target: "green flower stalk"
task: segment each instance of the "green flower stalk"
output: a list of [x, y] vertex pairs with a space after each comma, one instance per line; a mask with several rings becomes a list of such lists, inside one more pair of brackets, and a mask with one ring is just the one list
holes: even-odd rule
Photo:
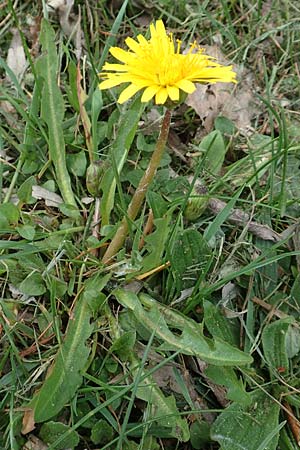
[[123, 219], [115, 235], [105, 253], [103, 257], [103, 262], [107, 264], [122, 246], [128, 233], [128, 225], [130, 221], [134, 221], [140, 210], [145, 198], [148, 189], [154, 177], [162, 157], [168, 137], [171, 119], [171, 110], [166, 110], [161, 127], [159, 136], [153, 153], [147, 169], [142, 178], [136, 190], [128, 207], [126, 215]]

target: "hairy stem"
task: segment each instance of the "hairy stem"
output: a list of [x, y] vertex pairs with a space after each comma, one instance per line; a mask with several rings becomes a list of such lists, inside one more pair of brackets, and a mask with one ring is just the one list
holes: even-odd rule
[[147, 169], [142, 178], [136, 191], [133, 196], [126, 213], [115, 235], [107, 249], [103, 257], [103, 263], [108, 263], [122, 246], [128, 233], [128, 223], [135, 220], [136, 217], [139, 212], [145, 198], [148, 189], [154, 177], [161, 160], [167, 140], [169, 132], [171, 117], [171, 110], [166, 110], [161, 127], [159, 136], [153, 153]]

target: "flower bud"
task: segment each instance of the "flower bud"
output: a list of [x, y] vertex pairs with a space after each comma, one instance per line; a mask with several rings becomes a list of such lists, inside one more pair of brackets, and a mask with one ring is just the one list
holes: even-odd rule
[[191, 193], [186, 207], [184, 213], [184, 217], [188, 220], [193, 221], [200, 217], [207, 207], [208, 202], [209, 198], [207, 194], [207, 190], [205, 186], [201, 184], [196, 183]]
[[100, 195], [100, 184], [102, 180], [104, 174], [107, 169], [107, 165], [105, 162], [98, 160], [99, 161], [92, 162], [87, 169], [86, 174], [86, 185], [89, 192], [89, 193], [95, 197], [99, 197]]

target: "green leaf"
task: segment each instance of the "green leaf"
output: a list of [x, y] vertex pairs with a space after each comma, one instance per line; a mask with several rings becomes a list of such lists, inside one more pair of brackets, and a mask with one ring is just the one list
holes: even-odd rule
[[214, 126], [216, 130], [218, 130], [223, 134], [228, 135], [230, 136], [234, 134], [236, 130], [236, 128], [235, 124], [231, 120], [224, 116], [217, 116], [214, 122]]
[[128, 439], [128, 441], [124, 443], [123, 448], [125, 450], [139, 450], [139, 446], [136, 442], [132, 441], [129, 441]]
[[15, 224], [18, 222], [20, 214], [19, 210], [17, 206], [11, 203], [5, 203], [1, 205], [0, 206], [0, 212], [1, 216], [4, 216], [9, 224]]
[[289, 326], [286, 336], [286, 350], [288, 358], [292, 358], [298, 354], [300, 350], [300, 329], [293, 326]]
[[232, 210], [241, 194], [242, 190], [243, 189], [239, 189], [232, 197], [225, 207], [220, 211], [214, 219], [209, 225], [205, 231], [204, 236], [204, 237], [208, 243], [212, 237], [218, 232], [222, 224], [226, 221], [227, 217], [231, 214]]
[[[285, 213], [295, 218], [299, 217], [300, 211], [299, 200], [300, 202], [300, 187], [299, 164], [299, 158], [298, 154], [287, 154], [286, 166], [284, 170], [282, 165], [278, 165], [277, 172], [275, 176], [275, 180], [273, 194], [281, 205], [282, 197], [284, 197], [284, 203], [288, 203], [285, 208]], [[283, 172], [285, 169], [285, 173]]]
[[115, 340], [109, 350], [110, 353], [115, 353], [124, 361], [128, 359], [128, 356], [131, 352], [136, 340], [136, 333], [133, 331], [127, 331], [122, 334], [119, 338]]
[[72, 191], [70, 178], [67, 170], [66, 163], [65, 144], [62, 124], [63, 124], [65, 106], [62, 94], [57, 84], [58, 60], [55, 43], [55, 35], [54, 31], [46, 19], [42, 19], [41, 25], [40, 40], [42, 47], [42, 56], [37, 60], [36, 67], [37, 74], [43, 79], [43, 86], [41, 96], [41, 114], [42, 118], [46, 123], [48, 127], [49, 151], [51, 160], [54, 165], [58, 184], [65, 203], [70, 204], [76, 207], [75, 199]]
[[280, 405], [260, 390], [251, 394], [252, 402], [250, 406], [244, 407], [236, 403], [232, 404], [221, 413], [212, 426], [211, 435], [212, 439], [218, 441], [221, 446], [221, 450], [276, 450], [278, 441], [280, 427], [278, 423], [280, 409]]
[[46, 290], [45, 284], [41, 274], [37, 272], [32, 272], [23, 280], [19, 286], [19, 290], [24, 294], [32, 296], [38, 296], [43, 294], [47, 291]]
[[26, 204], [31, 203], [36, 201], [32, 196], [32, 188], [36, 183], [35, 177], [31, 176], [32, 177], [27, 178], [18, 189], [17, 194], [18, 197], [21, 202]]
[[50, 445], [56, 441], [59, 437], [68, 431], [68, 435], [56, 445], [52, 446], [53, 450], [63, 450], [67, 448], [72, 448], [76, 447], [79, 443], [79, 436], [77, 432], [73, 430], [68, 426], [60, 422], [51, 421], [42, 425], [39, 435], [46, 445]]
[[58, 414], [63, 407], [72, 399], [82, 381], [82, 376], [81, 372], [84, 368], [87, 362], [90, 350], [85, 343], [93, 331], [93, 326], [90, 322], [95, 310], [95, 296], [99, 297], [102, 289], [109, 278], [100, 279], [96, 276], [88, 281], [82, 294], [79, 298], [74, 309], [72, 316], [69, 321], [65, 338], [57, 355], [50, 374], [45, 380], [41, 388], [27, 406], [33, 409], [35, 422], [42, 422], [47, 420]]
[[214, 383], [225, 386], [228, 389], [227, 396], [228, 399], [236, 402], [246, 406], [251, 403], [251, 399], [250, 394], [246, 392], [242, 380], [238, 378], [233, 368], [229, 367], [221, 367], [210, 365], [205, 369], [205, 375], [207, 375]]
[[[96, 89], [93, 94], [92, 96], [91, 117], [91, 126], [93, 141], [93, 149], [95, 156], [95, 160], [97, 157], [97, 152], [98, 146], [100, 142], [102, 132], [98, 132], [98, 121], [99, 115], [102, 109], [103, 104], [102, 95], [102, 91], [99, 90], [101, 89]], [[103, 128], [103, 122], [99, 128]]]
[[167, 211], [169, 205], [163, 197], [162, 194], [154, 192], [150, 190], [147, 194], [147, 202], [152, 210], [155, 218], [159, 218], [163, 216]]
[[249, 148], [246, 150], [248, 154], [243, 158], [232, 164], [226, 169], [226, 173], [224, 180], [228, 181], [231, 185], [236, 187], [241, 186], [247, 183], [247, 186], [251, 186], [256, 182], [258, 182], [269, 169], [269, 163], [275, 151], [277, 151], [278, 144], [270, 136], [255, 134], [249, 139]]
[[125, 14], [128, 1], [129, 0], [122, 1], [122, 5], [119, 10], [115, 20], [108, 36], [106, 40], [104, 48], [101, 52], [101, 57], [99, 61], [97, 69], [99, 73], [102, 68], [102, 64], [103, 65], [107, 57], [110, 48], [115, 44], [119, 29], [122, 23], [123, 18]]
[[60, 204], [59, 205], [59, 210], [68, 217], [75, 219], [78, 218], [79, 215], [77, 207], [73, 206], [75, 205], [62, 203]]
[[294, 319], [291, 318], [277, 320], [266, 325], [263, 331], [262, 336], [262, 342], [264, 354], [268, 364], [270, 372], [277, 372], [280, 367], [283, 376], [288, 374], [289, 370], [289, 360], [287, 352], [287, 346], [288, 330], [290, 326]]
[[79, 176], [79, 177], [84, 175], [86, 170], [87, 162], [86, 156], [84, 151], [82, 149], [82, 151], [75, 153], [74, 153], [67, 155], [67, 164], [68, 168], [74, 175]]
[[84, 367], [87, 361], [89, 353], [89, 349], [86, 345], [86, 341], [91, 334], [93, 328], [90, 324], [91, 312], [88, 305], [82, 295], [74, 310], [74, 317], [69, 322], [66, 337], [57, 356], [53, 367], [49, 376], [44, 382], [41, 389], [32, 400], [28, 406], [34, 410], [34, 416], [35, 422], [42, 422], [54, 416], [71, 400], [82, 381], [81, 371]]
[[[158, 348], [159, 351], [178, 351], [183, 354], [196, 356], [208, 362], [216, 365], [227, 366], [250, 364], [252, 360], [251, 356], [246, 354], [223, 341], [217, 338], [213, 340], [205, 337], [201, 325], [164, 305], [162, 305], [150, 297], [143, 294], [139, 297], [132, 292], [120, 289], [118, 289], [114, 292], [118, 301], [132, 313], [137, 323], [140, 324], [151, 333], [155, 330], [155, 335], [162, 343]], [[172, 330], [178, 330], [177, 334]]]
[[35, 227], [30, 225], [23, 225], [15, 228], [18, 231], [19, 235], [25, 239], [32, 241], [34, 239], [35, 235]]
[[176, 285], [177, 291], [194, 286], [200, 274], [207, 263], [211, 254], [206, 241], [198, 231], [194, 229], [186, 229], [178, 233], [174, 242], [174, 244], [169, 254], [169, 259], [171, 264], [171, 268]]
[[71, 60], [69, 60], [68, 69], [69, 83], [66, 84], [65, 87], [68, 99], [70, 104], [75, 110], [79, 114], [80, 110], [77, 91], [77, 68], [75, 62]]
[[205, 151], [204, 158], [205, 158], [204, 163], [204, 168], [214, 175], [218, 174], [223, 164], [226, 153], [226, 149], [222, 135], [220, 131], [216, 130], [210, 133], [204, 137], [199, 146], [200, 150]]
[[295, 279], [291, 289], [290, 296], [291, 294], [291, 299], [295, 301], [300, 298], [300, 274], [298, 274]]
[[6, 229], [7, 231], [10, 227], [10, 225], [7, 219], [4, 214], [3, 215], [0, 211], [0, 229], [4, 231]]
[[235, 324], [234, 324], [221, 314], [220, 309], [208, 301], [203, 301], [204, 313], [204, 320], [206, 327], [210, 333], [214, 337], [218, 337], [223, 340], [233, 345], [238, 346], [239, 344], [239, 335], [237, 331], [240, 328]]
[[193, 423], [192, 424], [190, 428], [190, 436], [191, 444], [193, 449], [199, 450], [207, 448], [208, 444], [211, 440], [210, 435], [210, 425], [206, 422], [203, 421], [199, 422], [197, 421]]
[[145, 242], [148, 253], [147, 255], [143, 257], [142, 264], [142, 272], [146, 272], [156, 267], [162, 263], [162, 257], [165, 249], [165, 245], [169, 234], [169, 227], [170, 221], [172, 216], [169, 214], [164, 217], [156, 219], [154, 221], [155, 231], [149, 235], [145, 237]]
[[[127, 157], [131, 145], [135, 136], [137, 126], [145, 106], [140, 100], [139, 96], [130, 106], [128, 110], [124, 113], [120, 122], [117, 136], [113, 143], [109, 156], [110, 160], [114, 160], [117, 173], [120, 174]], [[112, 164], [112, 168], [107, 171], [102, 180], [101, 187], [103, 194], [100, 207], [102, 220], [102, 226], [108, 225], [111, 212], [114, 206], [114, 202], [116, 186], [116, 181], [114, 169], [113, 170], [114, 164]]]
[[49, 292], [54, 291], [55, 298], [56, 297], [57, 297], [61, 299], [67, 291], [68, 287], [68, 283], [67, 283], [61, 278], [55, 277], [57, 276], [49, 275], [51, 276], [47, 277], [45, 281]]
[[95, 423], [92, 428], [91, 433], [91, 439], [94, 444], [100, 444], [104, 445], [111, 441], [112, 440], [114, 435], [114, 430], [105, 420], [101, 419]]

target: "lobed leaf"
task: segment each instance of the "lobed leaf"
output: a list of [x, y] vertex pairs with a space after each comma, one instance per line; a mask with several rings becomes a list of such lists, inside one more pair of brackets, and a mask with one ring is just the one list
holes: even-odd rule
[[[150, 332], [155, 331], [155, 335], [162, 343], [158, 348], [159, 351], [177, 351], [186, 355], [193, 355], [198, 357], [205, 361], [216, 365], [227, 366], [250, 364], [252, 361], [252, 357], [234, 347], [218, 338], [210, 339], [205, 337], [201, 325], [166, 306], [160, 304], [150, 297], [145, 295], [138, 296], [132, 292], [127, 291], [123, 289], [118, 289], [114, 292], [118, 301], [124, 306], [130, 310], [133, 315], [135, 320]], [[175, 334], [174, 329], [180, 331]]]
[[219, 366], [209, 365], [205, 370], [205, 375], [211, 379], [215, 383], [220, 385], [224, 385], [228, 389], [227, 396], [228, 399], [247, 406], [251, 403], [250, 394], [245, 391], [245, 387], [241, 379], [238, 378], [233, 368], [229, 367], [223, 367]]

